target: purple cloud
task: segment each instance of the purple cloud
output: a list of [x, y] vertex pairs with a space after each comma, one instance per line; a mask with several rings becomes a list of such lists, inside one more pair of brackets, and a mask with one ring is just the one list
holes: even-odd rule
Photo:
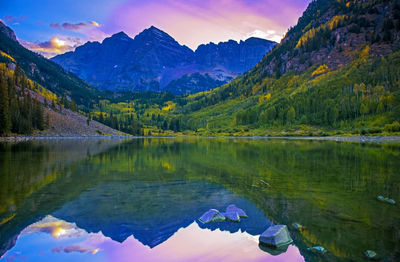
[[27, 20], [25, 16], [17, 16], [5, 15], [3, 18], [3, 20], [7, 23], [16, 23]]
[[79, 245], [69, 245], [71, 246], [62, 247], [64, 246], [52, 248], [52, 252], [55, 253], [59, 253], [63, 252], [68, 253], [76, 252], [81, 253], [87, 253], [96, 254], [99, 250], [100, 249], [86, 248]]
[[87, 23], [86, 22], [74, 23], [76, 24], [67, 22], [60, 24], [62, 23], [54, 23], [50, 24], [50, 27], [53, 28], [61, 30], [63, 30], [78, 31], [84, 28], [91, 27], [99, 27], [99, 25], [96, 21], [92, 21]]

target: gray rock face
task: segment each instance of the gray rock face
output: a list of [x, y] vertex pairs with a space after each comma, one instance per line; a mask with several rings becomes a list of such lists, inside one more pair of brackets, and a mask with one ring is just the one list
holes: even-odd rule
[[221, 214], [218, 210], [214, 209], [210, 209], [210, 210], [204, 213], [199, 219], [202, 223], [218, 222], [225, 221], [225, 216]]
[[260, 243], [266, 245], [274, 247], [278, 247], [277, 248], [282, 246], [287, 245], [293, 242], [292, 238], [291, 238], [288, 230], [286, 225], [275, 225], [270, 227], [260, 235], [259, 239]]
[[79, 47], [75, 51], [56, 56], [52, 60], [60, 65], [66, 70], [72, 72], [88, 82], [102, 89], [107, 89], [115, 91], [167, 91], [178, 94], [192, 93], [207, 90], [226, 83], [256, 65], [262, 58], [276, 43], [268, 40], [253, 38], [238, 43], [232, 40], [224, 43], [202, 45], [194, 52], [187, 47], [181, 45], [166, 33], [154, 27], [150, 27], [139, 34], [133, 39], [121, 32], [103, 40], [103, 42], [89, 42]]
[[195, 52], [195, 58], [197, 63], [211, 67], [215, 67], [219, 65], [223, 65], [230, 71], [240, 73], [244, 73], [256, 65], [261, 59], [265, 54], [273, 48], [275, 42], [253, 37], [243, 41], [238, 42], [231, 40], [226, 42], [222, 42], [218, 44], [210, 43], [206, 45], [200, 45]]

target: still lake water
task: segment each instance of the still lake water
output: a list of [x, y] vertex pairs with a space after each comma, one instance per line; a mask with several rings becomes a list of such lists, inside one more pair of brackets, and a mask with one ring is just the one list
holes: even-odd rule
[[[37, 141], [0, 145], [0, 261], [364, 261], [363, 252], [369, 249], [376, 251], [383, 261], [400, 261], [400, 144], [366, 144], [328, 141], [301, 141], [297, 140], [164, 138], [166, 139], [102, 140], [96, 139]], [[272, 224], [287, 224], [294, 242], [286, 251], [272, 250], [258, 245], [258, 236]], [[250, 216], [238, 223], [228, 222], [202, 224], [198, 219], [205, 211], [214, 208], [224, 211], [229, 204], [236, 204]], [[306, 248], [319, 245], [329, 250], [323, 255], [311, 253]], [[396, 205], [378, 202], [378, 194], [396, 200]], [[297, 231], [290, 225], [295, 222], [304, 226], [303, 231]]]

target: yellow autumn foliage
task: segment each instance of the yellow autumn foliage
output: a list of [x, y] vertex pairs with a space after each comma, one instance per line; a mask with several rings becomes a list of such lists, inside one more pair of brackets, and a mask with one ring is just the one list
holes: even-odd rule
[[305, 32], [300, 38], [296, 46], [296, 48], [300, 48], [301, 47], [308, 41], [314, 38], [317, 33], [323, 30], [327, 30], [328, 28], [331, 32], [332, 31], [338, 27], [342, 22], [348, 19], [348, 15], [337, 15], [339, 16], [334, 16], [331, 20], [321, 25], [316, 28], [312, 28]]
[[0, 51], [0, 55], [9, 59], [14, 62], [15, 62], [14, 58], [9, 55], [6, 53], [2, 51]]
[[271, 93], [269, 93], [265, 95], [259, 97], [259, 103], [262, 103], [269, 100], [270, 98], [271, 100]]
[[328, 72], [329, 72], [329, 67], [325, 64], [320, 65], [312, 74], [312, 77], [324, 74]]

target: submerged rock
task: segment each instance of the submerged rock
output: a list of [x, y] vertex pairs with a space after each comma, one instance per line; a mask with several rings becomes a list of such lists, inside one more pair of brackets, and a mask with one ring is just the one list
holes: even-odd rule
[[378, 200], [384, 202], [392, 204], [395, 204], [396, 203], [395, 200], [388, 198], [384, 197], [380, 195], [380, 196], [377, 197]]
[[302, 225], [295, 222], [296, 223], [292, 223], [292, 227], [297, 230], [300, 231], [304, 230], [303, 229], [303, 226]]
[[364, 252], [365, 257], [368, 259], [374, 260], [378, 258], [377, 253], [371, 250], [368, 250]]
[[226, 220], [229, 221], [236, 222], [240, 222], [240, 218], [238, 213], [236, 212], [226, 212], [221, 214], [224, 216], [225, 216]]
[[288, 230], [286, 225], [275, 225], [270, 227], [260, 235], [259, 239], [260, 243], [266, 245], [274, 247], [280, 247], [286, 245], [287, 245], [293, 242], [292, 238], [291, 238]]
[[273, 256], [277, 256], [286, 252], [289, 246], [289, 244], [280, 246], [278, 247], [273, 247], [269, 246], [259, 243], [259, 246], [260, 250], [261, 250], [268, 253]]
[[226, 209], [226, 213], [237, 213], [239, 217], [244, 218], [248, 218], [248, 217], [244, 210], [241, 209], [237, 207], [233, 204], [231, 205], [229, 205]]
[[221, 214], [218, 210], [214, 209], [210, 209], [210, 210], [204, 213], [199, 219], [202, 223], [216, 222], [220, 222], [225, 220], [225, 216]]
[[306, 249], [308, 250], [316, 253], [325, 254], [327, 251], [324, 247], [320, 246], [315, 246], [311, 248]]

